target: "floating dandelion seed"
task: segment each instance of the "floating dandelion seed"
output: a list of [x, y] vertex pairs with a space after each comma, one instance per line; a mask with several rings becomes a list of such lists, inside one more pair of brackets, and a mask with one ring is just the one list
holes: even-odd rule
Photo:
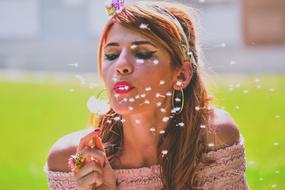
[[259, 181], [263, 181], [265, 179], [261, 177], [260, 176]]
[[159, 64], [159, 60], [156, 59], [152, 62], [156, 65]]
[[138, 48], [137, 47], [137, 45], [134, 44], [129, 47], [132, 49]]
[[142, 23], [141, 23], [139, 27], [141, 29], [149, 29], [148, 26], [148, 24]]
[[278, 174], [281, 172], [278, 170], [276, 170], [275, 173]]
[[92, 96], [88, 99], [87, 104], [87, 106], [90, 112], [93, 113], [100, 115], [104, 114], [109, 110], [109, 106], [107, 102], [106, 101], [97, 99], [93, 96]]
[[237, 110], [241, 108], [239, 106], [235, 106], [235, 107]]
[[272, 184], [272, 188], [277, 188], [277, 184]]
[[81, 84], [85, 84], [86, 82], [86, 80], [84, 79], [85, 78], [78, 74], [74, 76], [78, 79], [79, 79], [79, 80]]
[[159, 134], [160, 133], [161, 134], [165, 134], [165, 130], [160, 130]]
[[204, 128], [203, 129], [207, 127], [204, 125], [200, 125], [200, 128]]
[[138, 99], [140, 98], [140, 95], [136, 95], [135, 98]]
[[186, 125], [182, 122], [181, 122], [177, 124], [179, 125], [177, 126], [183, 127]]
[[157, 107], [159, 107], [163, 104], [160, 102], [158, 102], [156, 103]]
[[146, 104], [150, 104], [150, 101], [146, 99], [144, 102]]
[[162, 150], [161, 153], [162, 153], [162, 157], [164, 157], [166, 154], [167, 156], [168, 150]]
[[115, 83], [116, 82], [119, 80], [117, 77], [112, 77], [112, 79]]
[[134, 102], [136, 100], [133, 98], [129, 98], [129, 102]]
[[200, 3], [205, 3], [205, 0], [199, 0]]
[[156, 93], [156, 98], [162, 97], [166, 97], [165, 96], [160, 94], [161, 93]]
[[167, 111], [163, 108], [161, 108], [160, 111], [164, 113], [165, 112]]
[[233, 88], [231, 87], [228, 88], [229, 91], [233, 91]]
[[183, 82], [182, 81], [178, 81], [177, 80], [176, 85], [181, 87], [182, 85], [183, 87]]
[[260, 79], [259, 78], [255, 78], [254, 82], [256, 83], [260, 82]]
[[249, 91], [248, 90], [244, 90], [243, 92], [244, 94], [248, 94]]
[[126, 120], [125, 119], [121, 119], [121, 121], [123, 124]]
[[140, 120], [135, 120], [135, 123], [138, 124], [140, 123]]
[[143, 98], [147, 95], [145, 93], [144, 93], [139, 96]]
[[179, 98], [175, 98], [176, 103], [177, 102], [181, 102], [181, 99]]
[[168, 91], [166, 94], [166, 96], [170, 96], [168, 97], [172, 96], [172, 92]]
[[167, 122], [169, 119], [169, 117], [163, 117], [162, 121], [165, 122]]
[[238, 83], [234, 86], [237, 88], [241, 87], [240, 86], [240, 84]]
[[226, 48], [226, 44], [225, 43], [221, 43], [219, 46], [224, 48], [225, 46]]
[[213, 147], [214, 145], [214, 143], [209, 143], [208, 145], [209, 147]]
[[275, 115], [275, 118], [278, 119], [282, 116], [279, 115]]
[[75, 68], [79, 66], [79, 64], [78, 63], [74, 63], [72, 64], [68, 64], [68, 66], [72, 67], [76, 67]]
[[237, 63], [233, 60], [231, 60], [230, 63], [232, 65], [236, 64]]
[[166, 84], [165, 83], [165, 81], [164, 80], [160, 80], [160, 85]]
[[274, 142], [273, 144], [274, 146], [278, 146], [280, 144], [278, 142]]
[[274, 88], [270, 88], [269, 91], [274, 92], [276, 90]]
[[155, 132], [157, 130], [155, 128], [151, 128], [149, 129], [151, 132]]
[[134, 110], [134, 108], [130, 106], [127, 108], [130, 110]]
[[195, 106], [195, 110], [198, 111], [200, 110], [200, 107], [199, 106]]
[[121, 118], [118, 116], [117, 116], [113, 118], [115, 121], [119, 121]]
[[257, 85], [256, 88], [260, 89], [261, 87], [261, 85]]
[[89, 88], [92, 89], [96, 87], [98, 85], [95, 83], [89, 83]]
[[153, 88], [150, 87], [147, 87], [146, 86], [145, 91], [149, 91]]
[[144, 64], [144, 59], [137, 59], [136, 62], [138, 64]]
[[70, 91], [68, 92], [72, 92], [76, 91], [72, 88], [68, 90]]

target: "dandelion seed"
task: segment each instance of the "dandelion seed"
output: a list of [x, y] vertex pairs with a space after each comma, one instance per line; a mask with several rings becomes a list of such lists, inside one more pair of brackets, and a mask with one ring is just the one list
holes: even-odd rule
[[138, 124], [140, 123], [140, 120], [135, 120], [135, 123]]
[[230, 63], [232, 65], [236, 64], [237, 63], [233, 60], [231, 60]]
[[156, 103], [157, 107], [159, 107], [163, 104], [160, 102], [158, 102]]
[[274, 146], [278, 146], [280, 144], [278, 142], [274, 142], [273, 144]]
[[146, 86], [145, 91], [149, 91], [153, 88], [150, 87], [147, 87]]
[[160, 111], [164, 113], [167, 111], [163, 108], [161, 108]]
[[156, 59], [152, 62], [156, 65], [159, 64], [159, 60]]
[[162, 97], [166, 97], [160, 94], [160, 93], [156, 93], [156, 98]]
[[199, 106], [195, 106], [195, 110], [198, 111], [200, 110], [200, 107]]
[[147, 95], [145, 93], [144, 93], [139, 96], [143, 98]]
[[85, 78], [80, 75], [78, 75], [78, 74], [74, 76], [78, 79], [79, 79], [79, 80], [81, 84], [85, 84], [86, 82]]
[[272, 184], [272, 188], [276, 188], [277, 186], [277, 184]]
[[236, 88], [239, 88], [240, 86], [239, 82], [238, 84], [235, 85]]
[[186, 125], [182, 122], [181, 122], [177, 124], [179, 125], [177, 126], [183, 127]]
[[259, 181], [263, 181], [265, 179], [261, 177], [260, 176]]
[[181, 99], [179, 98], [175, 98], [176, 103], [177, 102], [181, 102]]
[[141, 29], [149, 29], [148, 26], [148, 24], [142, 23], [141, 23], [139, 27]]
[[181, 87], [182, 85], [183, 87], [183, 82], [179, 80], [179, 81], [176, 82], [176, 85]]
[[278, 170], [276, 170], [275, 173], [278, 174], [281, 172]]
[[205, 0], [199, 0], [200, 3], [205, 3]]
[[79, 66], [79, 64], [78, 63], [74, 63], [72, 64], [68, 64], [68, 66], [72, 67], [76, 67], [75, 68]]
[[220, 47], [224, 47], [222, 48], [226, 47], [226, 43], [222, 43], [221, 42]]
[[136, 100], [133, 98], [129, 98], [129, 102], [134, 102]]
[[121, 121], [123, 124], [126, 120], [125, 119], [121, 119]]
[[166, 84], [165, 83], [165, 81], [164, 80], [160, 80], [160, 85]]
[[244, 90], [243, 93], [246, 94], [248, 93], [248, 90]]
[[149, 129], [151, 132], [155, 132], [157, 130], [155, 128], [151, 128]]
[[270, 88], [269, 91], [274, 92], [276, 90], [274, 88]]
[[68, 90], [70, 91], [68, 92], [72, 92], [76, 91], [72, 88]]
[[241, 108], [239, 106], [235, 106], [235, 107], [237, 110]]
[[257, 85], [256, 88], [260, 89], [261, 87], [261, 85]]
[[140, 95], [136, 95], [135, 98], [138, 99], [140, 98]]
[[167, 122], [169, 119], [169, 117], [163, 117], [162, 121], [165, 122]]
[[165, 130], [160, 130], [159, 134], [160, 133], [161, 134], [165, 134]]
[[275, 118], [278, 119], [280, 118], [280, 115], [275, 115]]
[[213, 147], [214, 145], [214, 143], [209, 143], [208, 145], [209, 147]]
[[172, 92], [168, 91], [166, 94], [166, 96], [170, 96], [168, 97], [172, 96]]
[[256, 83], [260, 82], [260, 79], [259, 78], [255, 78], [254, 82]]
[[137, 59], [136, 62], [138, 64], [144, 64], [144, 59]]
[[128, 108], [129, 110], [133, 110], [134, 108], [130, 106]]
[[89, 88], [92, 89], [96, 87], [98, 85], [95, 83], [89, 83]]
[[162, 150], [161, 154], [162, 152], [162, 157], [163, 157], [168, 154], [168, 150]]
[[137, 47], [137, 45], [134, 44], [129, 47], [132, 49], [138, 48]]
[[200, 128], [204, 128], [203, 129], [207, 127], [204, 125], [200, 125]]

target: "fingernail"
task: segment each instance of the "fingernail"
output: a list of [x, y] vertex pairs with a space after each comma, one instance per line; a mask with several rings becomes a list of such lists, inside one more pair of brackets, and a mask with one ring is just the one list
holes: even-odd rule
[[101, 128], [97, 128], [93, 131], [97, 132], [101, 132], [102, 131]]

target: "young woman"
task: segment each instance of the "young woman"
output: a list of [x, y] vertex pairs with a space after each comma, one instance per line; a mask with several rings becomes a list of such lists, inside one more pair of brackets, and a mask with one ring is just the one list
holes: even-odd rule
[[[99, 64], [98, 70], [105, 84], [111, 108], [107, 113], [101, 116], [96, 130], [88, 129], [67, 135], [58, 140], [50, 150], [47, 163], [47, 170], [50, 189], [95, 189], [102, 190], [125, 189], [167, 189], [172, 190], [201, 189], [214, 189], [218, 190], [229, 189], [244, 190], [248, 188], [245, 176], [245, 159], [243, 141], [236, 124], [227, 112], [210, 105], [210, 98], [202, 77], [202, 65], [200, 59], [195, 24], [189, 7], [175, 3], [143, 1], [125, 6], [120, 12], [114, 14], [107, 22], [100, 41], [98, 54]], [[71, 171], [68, 165], [68, 159], [77, 152], [77, 158], [90, 159], [75, 170]], [[93, 139], [97, 142], [95, 147], [84, 146]]]

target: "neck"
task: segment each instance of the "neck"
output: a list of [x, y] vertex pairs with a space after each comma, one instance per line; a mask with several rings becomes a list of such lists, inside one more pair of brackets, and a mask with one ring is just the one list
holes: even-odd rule
[[123, 130], [124, 135], [123, 155], [128, 155], [132, 158], [130, 162], [130, 165], [143, 166], [148, 166], [152, 165], [157, 164], [157, 146], [161, 137], [160, 132], [166, 128], [168, 122], [162, 122], [163, 117], [170, 115], [170, 108], [163, 113], [158, 109], [156, 109], [137, 114], [126, 115], [122, 117], [125, 119]]

